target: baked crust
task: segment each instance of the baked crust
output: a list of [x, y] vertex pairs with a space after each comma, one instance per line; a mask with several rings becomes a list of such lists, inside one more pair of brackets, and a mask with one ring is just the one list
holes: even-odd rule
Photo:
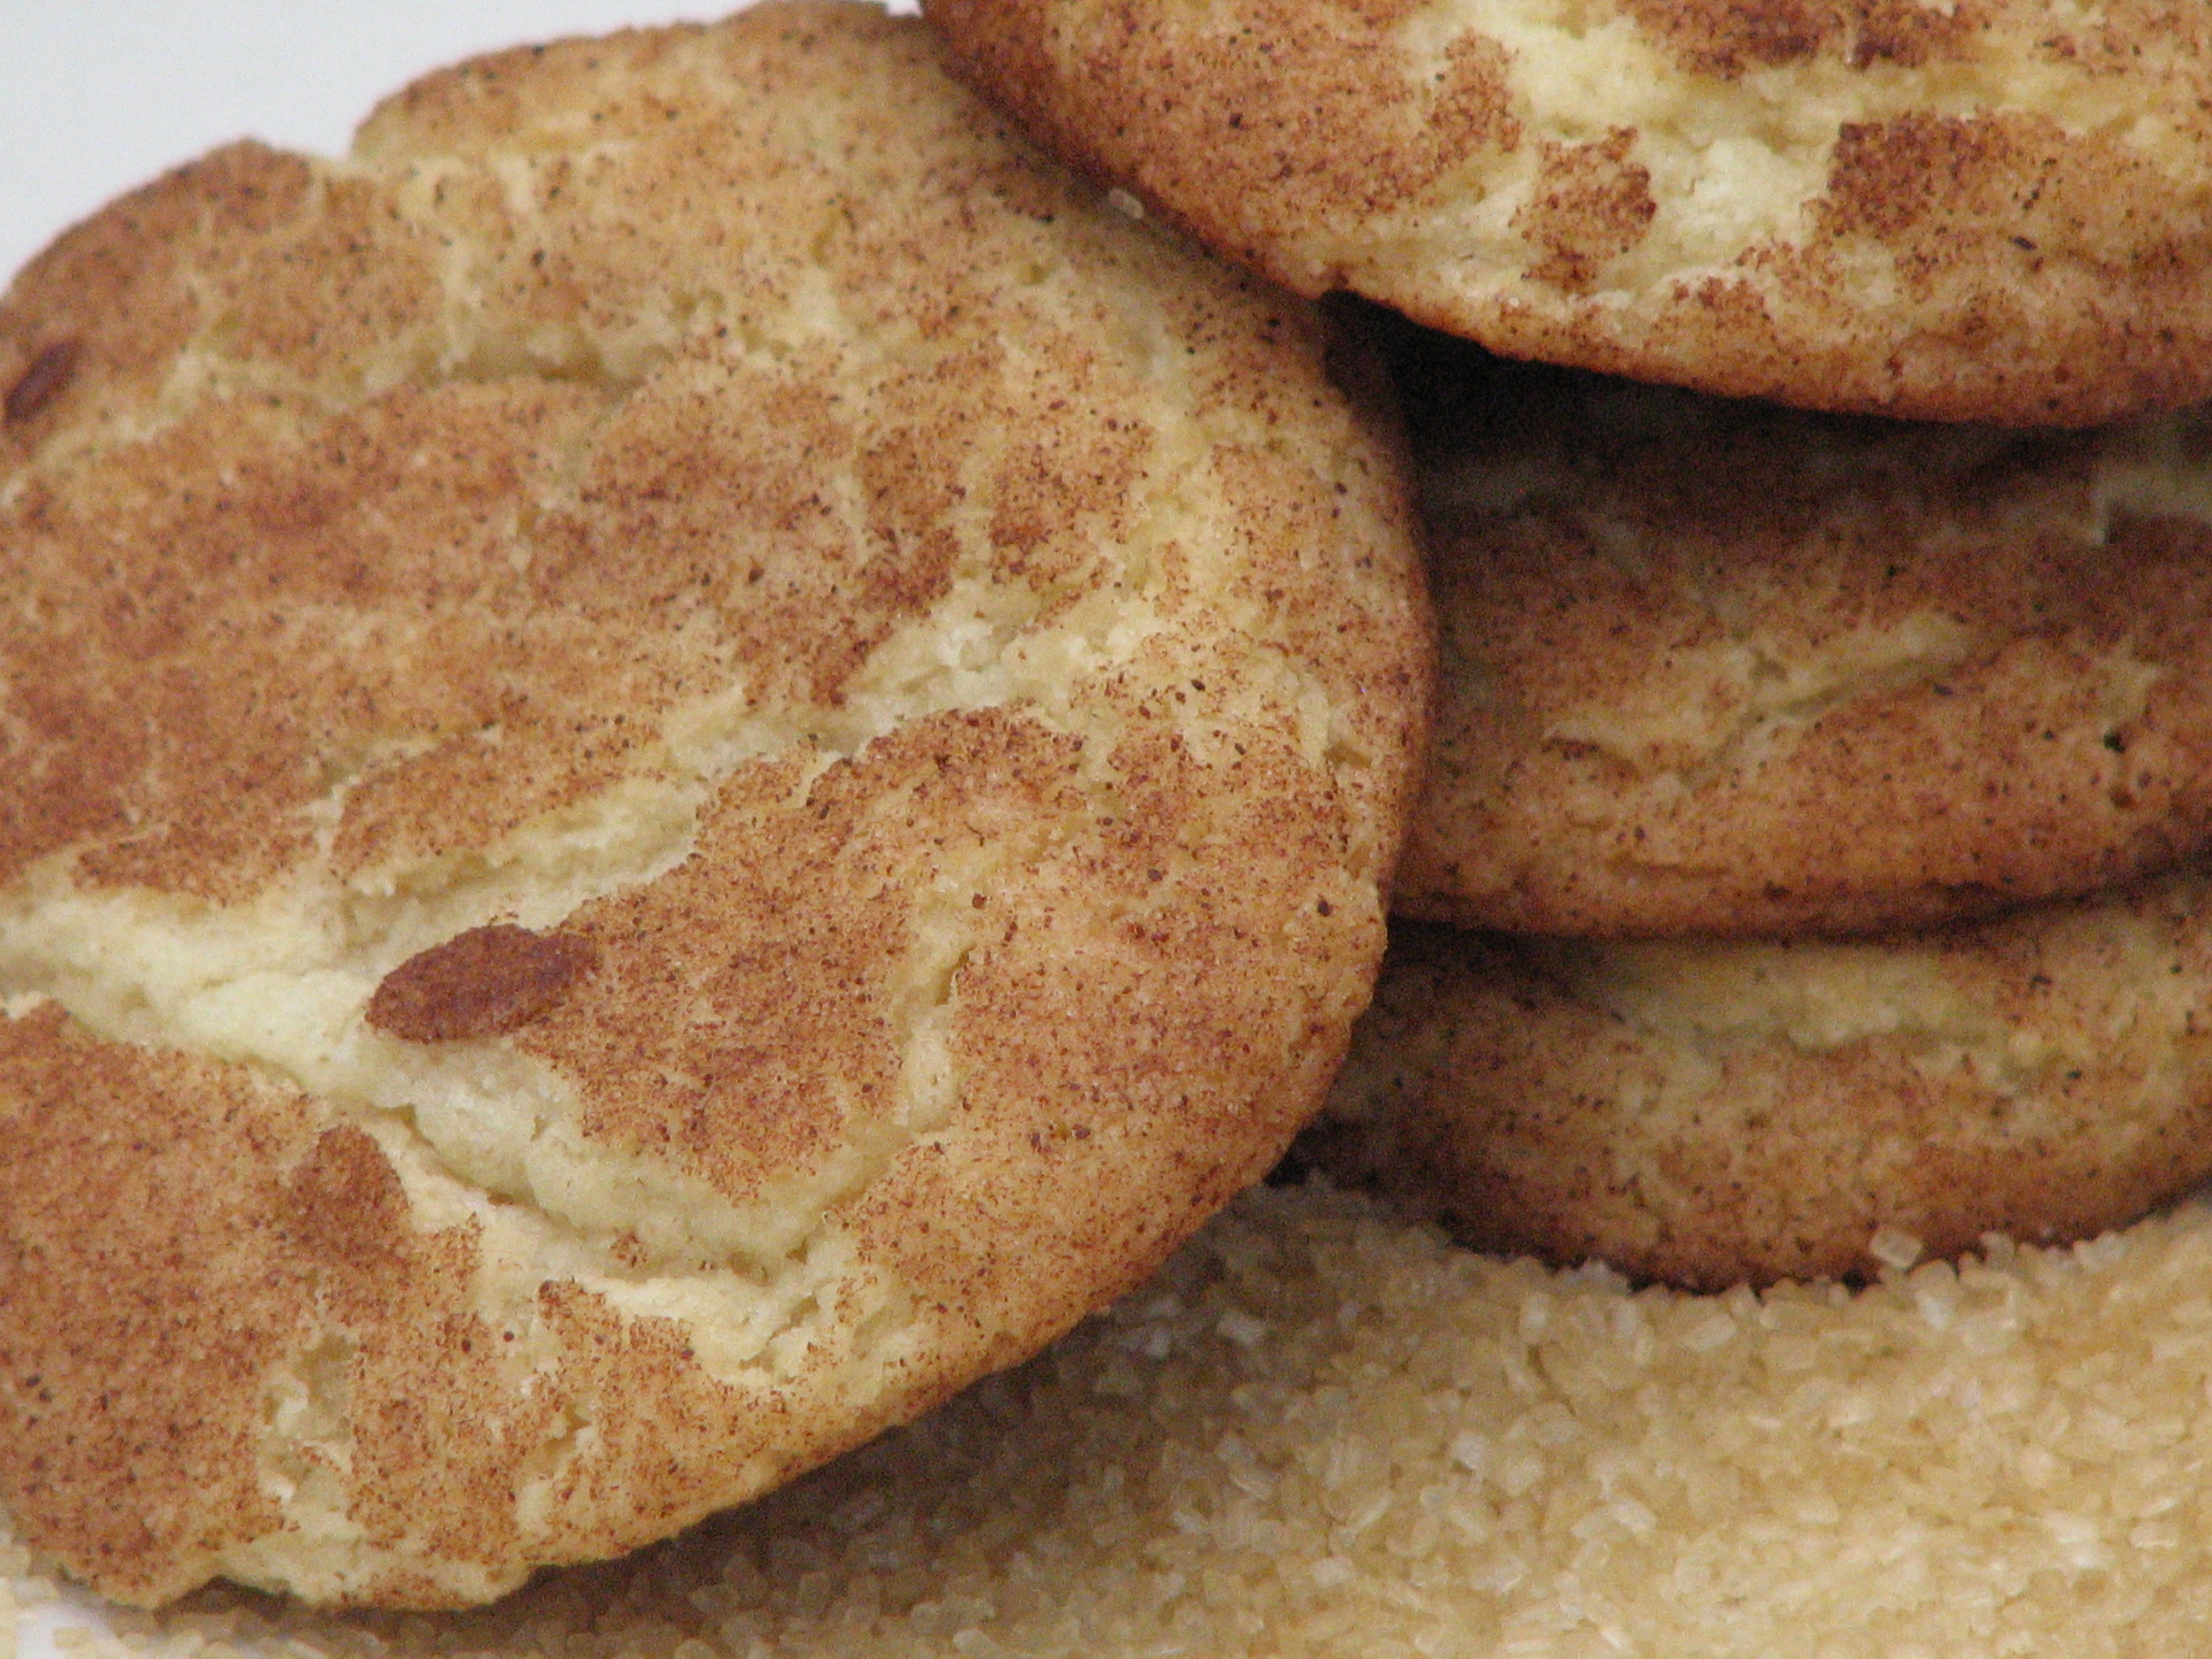
[[1832, 410], [2019, 423], [2090, 424], [2212, 395], [2212, 301], [2207, 300], [2212, 30], [2201, 7], [2170, 0], [2123, 0], [2087, 11], [2057, 0], [1231, 0], [1198, 8], [1147, 0], [932, 0], [927, 9], [971, 76], [1045, 141], [1237, 259], [1309, 295], [1348, 288], [1508, 355]]
[[1444, 657], [1433, 763], [1393, 896], [1398, 913], [1500, 931], [1589, 936], [1855, 933], [1929, 925], [2129, 881], [2197, 854], [2212, 833], [2212, 425], [2202, 410], [2075, 435], [1814, 416], [1502, 361], [1425, 332], [1400, 343], [1419, 439]]
[[2212, 1177], [2212, 1054], [2201, 1014], [2212, 980], [2212, 889], [2201, 866], [2120, 892], [1974, 926], [1858, 942], [1589, 944], [1505, 939], [1415, 925], [1396, 928], [1381, 983], [1322, 1119], [1300, 1143], [1301, 1154], [1344, 1180], [1376, 1186], [1476, 1248], [1564, 1263], [1600, 1260], [1633, 1277], [1706, 1291], [1790, 1279], [1872, 1277], [1899, 1250], [1953, 1258], [1996, 1233], [2021, 1243], [2070, 1243], [2130, 1223]]
[[923, 30], [862, 7], [805, 5], [496, 56], [427, 79], [381, 106], [337, 163], [234, 146], [118, 202], [41, 256], [0, 302], [0, 544], [11, 601], [0, 628], [9, 791], [0, 806], [0, 1495], [29, 1540], [114, 1598], [159, 1602], [218, 1574], [327, 1603], [441, 1606], [495, 1596], [540, 1565], [609, 1555], [752, 1495], [1030, 1352], [1148, 1273], [1206, 1213], [1267, 1169], [1324, 1089], [1380, 955], [1381, 897], [1413, 787], [1431, 649], [1399, 454], [1330, 381], [1318, 317], [1127, 221], [1015, 142], [939, 71]]

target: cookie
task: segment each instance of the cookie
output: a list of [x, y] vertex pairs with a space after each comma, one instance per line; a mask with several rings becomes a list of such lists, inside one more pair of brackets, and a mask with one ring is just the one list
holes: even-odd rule
[[2196, 7], [2133, 0], [2087, 12], [2057, 0], [1986, 0], [1947, 8], [1887, 0], [1236, 0], [1196, 8], [1154, 0], [931, 0], [927, 7], [972, 77], [1048, 141], [1225, 253], [1308, 295], [1349, 289], [1507, 355], [1812, 407], [1904, 416], [2087, 425], [2212, 395], [2212, 307], [2204, 279], [2212, 247], [2212, 26]]
[[1632, 1276], [1696, 1288], [1870, 1273], [1897, 1249], [1952, 1257], [1993, 1233], [2033, 1243], [2070, 1243], [2125, 1224], [2212, 1178], [2212, 1041], [2203, 1011], [2212, 989], [2212, 878], [2199, 866], [2128, 891], [1944, 932], [1863, 942], [1587, 944], [1504, 939], [1415, 926], [1397, 932], [1376, 997], [1322, 1120], [1299, 1148], [1340, 1180], [1375, 1184], [1475, 1247], [1566, 1262], [1598, 1259]]
[[693, 1659], [708, 1651], [916, 1659], [967, 1650], [1090, 1659], [1167, 1651], [1345, 1659], [1388, 1654], [1645, 1652], [1745, 1659], [1897, 1654], [2185, 1655], [2197, 1647], [2212, 1577], [2212, 1420], [2201, 1407], [2212, 1373], [2203, 1288], [2212, 1278], [2212, 1215], [2195, 1206], [2074, 1251], [2025, 1249], [1894, 1274], [1854, 1294], [1832, 1284], [1708, 1297], [1628, 1287], [1614, 1275], [1481, 1257], [1343, 1194], [1305, 1186], [1243, 1196], [1154, 1281], [1043, 1357], [760, 1504], [647, 1554], [548, 1578], [468, 1620], [313, 1618], [259, 1601], [202, 1604], [128, 1632], [127, 1651], [155, 1656], [212, 1638], [338, 1658]]
[[1444, 657], [1433, 767], [1395, 893], [1401, 913], [1503, 931], [1605, 936], [1863, 932], [1932, 924], [2113, 884], [2173, 866], [2212, 841], [2212, 419], [2203, 410], [2075, 435], [1822, 416], [1518, 364], [1409, 331], [1395, 345], [1419, 434]]
[[1148, 1273], [1212, 1209], [1268, 1168], [1332, 1075], [1382, 945], [1380, 896], [1412, 795], [1431, 647], [1397, 447], [1331, 380], [1328, 331], [1309, 310], [1126, 220], [1017, 142], [939, 70], [922, 27], [859, 6], [771, 5], [732, 21], [501, 54], [421, 82], [379, 108], [340, 162], [229, 148], [111, 207], [40, 257], [0, 305], [6, 793], [0, 812], [0, 1498], [33, 1546], [115, 1599], [155, 1603], [218, 1574], [322, 1602], [433, 1606], [494, 1597], [541, 1565], [621, 1552], [750, 1497], [1024, 1356]]

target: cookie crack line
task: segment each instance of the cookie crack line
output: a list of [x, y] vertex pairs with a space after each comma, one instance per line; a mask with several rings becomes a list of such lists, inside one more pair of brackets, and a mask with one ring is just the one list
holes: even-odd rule
[[[389, 100], [339, 164], [239, 146], [174, 173], [58, 243], [0, 301], [0, 378], [21, 378], [43, 333], [84, 341], [64, 386], [26, 391], [0, 441], [14, 489], [0, 542], [33, 595], [0, 659], [56, 662], [55, 689], [8, 670], [7, 727], [70, 793], [26, 792], [0, 823], [0, 994], [9, 1003], [0, 1139], [44, 1174], [0, 1189], [0, 1231], [25, 1267], [0, 1304], [0, 1346], [46, 1348], [73, 1376], [60, 1406], [7, 1383], [0, 1486], [27, 1528], [106, 1592], [154, 1601], [221, 1573], [319, 1600], [413, 1607], [489, 1599], [538, 1566], [628, 1550], [760, 1492], [1023, 1356], [1118, 1293], [1279, 1156], [1341, 1047], [1382, 943], [1379, 877], [1403, 830], [1429, 678], [1420, 574], [1395, 439], [1357, 420], [1323, 318], [1115, 215], [945, 78], [928, 35], [860, 6], [783, 3], [718, 26], [631, 33], [466, 64]], [[118, 1247], [167, 1264], [146, 1316], [85, 1324], [86, 1298], [136, 1294], [106, 1264]], [[167, 1351], [224, 1353], [222, 1386], [186, 1402]], [[145, 1200], [95, 1224], [67, 1191], [137, 1184]]]
[[[1018, 633], [982, 670], [945, 668], [935, 685], [860, 690], [844, 709], [821, 708], [816, 719], [715, 719], [717, 700], [672, 714], [664, 734], [665, 776], [632, 779], [592, 805], [632, 809], [641, 791], [657, 797], [650, 837], [613, 842], [602, 812], [571, 808], [453, 868], [378, 872], [373, 885], [348, 891], [283, 890], [245, 908], [149, 905], [143, 895], [84, 893], [70, 884], [64, 854], [0, 902], [0, 992], [21, 1009], [49, 998], [97, 1034], [258, 1067], [273, 1081], [350, 1103], [349, 1109], [405, 1115], [407, 1102], [372, 1103], [328, 1077], [331, 1055], [256, 1048], [254, 1036], [273, 1034], [274, 1021], [240, 1030], [229, 1024], [240, 1005], [283, 995], [278, 983], [289, 978], [331, 1006], [319, 1026], [329, 1048], [343, 1042], [332, 1028], [363, 1020], [381, 985], [452, 941], [505, 926], [550, 937], [587, 904], [652, 884], [690, 856], [705, 803], [716, 787], [748, 763], [798, 752], [805, 761], [792, 796], [802, 799], [823, 775], [905, 726], [938, 715], [1012, 708], [1057, 736], [1079, 736], [1079, 728], [1045, 706], [1037, 687], [992, 683]], [[961, 890], [931, 900], [933, 911], [969, 907], [991, 878], [1045, 855], [1049, 841], [1034, 836], [996, 842], [996, 856]], [[1122, 809], [1112, 779], [1094, 763], [1080, 777], [1092, 817], [1109, 820]], [[258, 957], [244, 952], [274, 910], [291, 924]], [[551, 874], [560, 876], [555, 896], [524, 899], [520, 881]], [[896, 636], [878, 649], [878, 660], [898, 662], [908, 645]], [[118, 927], [145, 935], [136, 949], [117, 949]], [[938, 1011], [950, 1002], [953, 976], [938, 973]], [[933, 616], [911, 625], [917, 636], [945, 631]], [[33, 932], [63, 936], [42, 951], [26, 944]], [[969, 596], [955, 592], [945, 607], [958, 611]]]
[[[382, 872], [349, 891], [294, 888], [263, 896], [243, 915], [221, 907], [149, 907], [141, 896], [84, 893], [68, 884], [65, 854], [8, 896], [13, 924], [0, 931], [0, 983], [18, 1013], [50, 998], [95, 1034], [236, 1065], [321, 1101], [333, 1121], [371, 1129], [425, 1214], [453, 1217], [526, 1204], [537, 1219], [537, 1255], [568, 1263], [584, 1283], [623, 1306], [641, 1276], [733, 1272], [765, 1295], [799, 1281], [840, 1206], [883, 1176], [902, 1152], [946, 1122], [958, 1087], [944, 1047], [962, 966], [980, 938], [974, 922], [995, 884], [1048, 858], [1066, 830], [1001, 837], [916, 912], [909, 929], [909, 957], [932, 958], [916, 976], [930, 994], [902, 1009], [897, 1131], [858, 1150], [805, 1232], [754, 1245], [758, 1219], [672, 1172], [635, 1161], [617, 1174], [641, 1194], [627, 1229], [581, 1224], [532, 1182], [531, 1165], [576, 1166], [574, 1093], [545, 1066], [500, 1048], [507, 1030], [408, 1033], [404, 1018], [375, 1018], [376, 1000], [458, 943], [507, 932], [543, 945], [586, 906], [654, 883], [690, 856], [705, 802], [738, 768], [796, 752], [805, 757], [791, 795], [802, 799], [827, 773], [904, 726], [939, 715], [1011, 709], [1059, 737], [1082, 738], [1084, 727], [1047, 705], [1060, 698], [1054, 645], [1079, 649], [1096, 673], [1127, 661], [1164, 622], [1130, 622], [1126, 602], [1116, 638], [1037, 635], [1025, 624], [988, 634], [989, 654], [913, 676], [910, 642], [950, 633], [941, 616], [969, 606], [974, 595], [957, 588], [933, 613], [881, 645], [840, 708], [763, 718], [744, 712], [743, 687], [673, 712], [662, 726], [663, 775], [634, 778], [586, 809], [573, 807], [453, 867]], [[1333, 734], [1327, 690], [1285, 651], [1261, 653], [1311, 727], [1300, 747], [1329, 767], [1368, 764]], [[454, 1150], [470, 1139], [459, 1116], [493, 1111], [501, 1086], [537, 1121], [504, 1178]], [[1091, 741], [1077, 780], [1087, 822], [1110, 823], [1128, 811], [1103, 743]], [[379, 1091], [347, 1080], [364, 1046], [409, 1056], [401, 1084]], [[258, 960], [239, 951], [270, 911], [291, 908], [290, 925]], [[649, 820], [653, 834], [621, 841], [606, 827], [618, 805]], [[288, 1021], [254, 1011], [319, 1003], [319, 1018]], [[804, 1328], [792, 1321], [757, 1334], [763, 1350]], [[32, 916], [60, 945], [25, 950]], [[522, 896], [557, 872], [556, 897]], [[693, 1216], [689, 1228], [655, 1223], [658, 1211]], [[115, 932], [143, 935], [129, 951], [116, 949]], [[639, 794], [657, 798], [653, 813], [636, 812]], [[1201, 738], [1206, 723], [1189, 716], [1187, 734]]]
[[1838, 7], [1794, 7], [1779, 29], [1767, 14], [1625, 0], [1424, 0], [1317, 14], [1283, 0], [1097, 7], [1083, 0], [928, 0], [961, 69], [1040, 136], [1224, 254], [1311, 296], [1345, 287], [1508, 354], [1815, 407], [1949, 419], [2094, 426], [2147, 406], [2195, 403], [2207, 388], [2176, 342], [2206, 331], [2191, 280], [2203, 261], [2204, 44], [2187, 29], [2135, 31], [2033, 5], [1896, 8], [1863, 27]]

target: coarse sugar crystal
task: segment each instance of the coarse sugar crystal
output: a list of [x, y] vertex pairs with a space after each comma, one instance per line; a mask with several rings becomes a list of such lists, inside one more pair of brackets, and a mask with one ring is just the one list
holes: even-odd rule
[[1388, 1219], [1362, 1200], [1316, 1186], [1248, 1194], [1187, 1249], [1153, 1288], [1080, 1328], [1054, 1351], [764, 1502], [625, 1561], [550, 1575], [495, 1608], [456, 1618], [309, 1615], [227, 1591], [113, 1622], [130, 1649], [171, 1651], [187, 1632], [335, 1659], [902, 1659], [957, 1651], [1125, 1659], [1152, 1654], [1370, 1659], [1394, 1655], [1892, 1656], [1907, 1654], [2194, 1655], [2212, 1616], [2212, 1356], [2203, 1285], [2212, 1280], [2212, 1213], [2191, 1206], [2078, 1250], [2002, 1249], [1957, 1267], [1925, 1263], [1857, 1291], [1821, 1285], [1699, 1297], [1479, 1256]]

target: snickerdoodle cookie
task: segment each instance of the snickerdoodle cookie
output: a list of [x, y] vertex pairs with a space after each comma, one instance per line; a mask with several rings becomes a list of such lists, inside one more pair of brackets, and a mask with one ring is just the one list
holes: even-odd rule
[[2088, 424], [2212, 394], [2212, 15], [2177, 0], [928, 0], [969, 73], [1055, 147], [1232, 256], [1308, 295], [1348, 288], [1510, 355], [1827, 409], [2022, 423]]
[[1401, 913], [1509, 931], [1586, 935], [1841, 932], [1923, 925], [2094, 889], [2169, 866], [2212, 840], [2212, 425], [2203, 410], [2075, 435], [1816, 416], [1499, 360], [1424, 331], [1392, 341], [1418, 430], [1444, 653], [1434, 763], [1394, 896]]
[[1631, 1274], [1698, 1288], [1870, 1273], [1897, 1242], [1951, 1256], [1995, 1232], [2022, 1242], [2069, 1243], [2130, 1222], [2212, 1177], [2212, 879], [2200, 866], [2129, 890], [1968, 927], [1865, 941], [1593, 943], [1519, 940], [1413, 924], [1397, 928], [1379, 989], [1321, 1122], [1301, 1146], [1341, 1177], [1375, 1183], [1478, 1246], [1569, 1261], [1598, 1258]]
[[1335, 386], [1315, 315], [1141, 228], [1023, 147], [940, 72], [922, 27], [861, 7], [804, 5], [494, 57], [426, 80], [380, 106], [340, 162], [233, 147], [118, 202], [33, 263], [0, 304], [0, 1500], [34, 1545], [115, 1598], [155, 1602], [219, 1574], [324, 1601], [445, 1605], [497, 1595], [540, 1565], [620, 1552], [759, 1492], [1034, 1349], [1138, 1279], [1279, 1152], [1332, 1074], [1382, 945], [1380, 892], [1407, 815], [1426, 692], [1426, 616], [1396, 453]]

